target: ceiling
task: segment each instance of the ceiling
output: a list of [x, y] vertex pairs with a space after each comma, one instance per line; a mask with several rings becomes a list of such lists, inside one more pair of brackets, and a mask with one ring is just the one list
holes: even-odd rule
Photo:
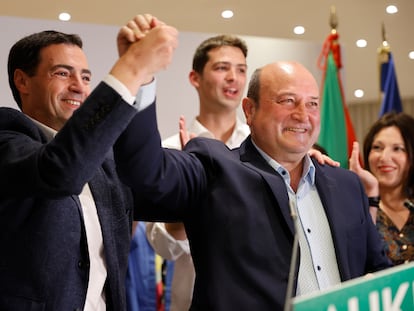
[[[414, 60], [408, 59], [408, 53], [414, 49], [414, 15], [414, 0], [396, 0], [392, 2], [381, 0], [338, 0], [334, 1], [318, 0], [314, 1], [298, 0], [281, 1], [271, 0], [149, 0], [104, 0], [39, 0], [35, 1], [19, 0], [2, 0], [0, 15], [54, 20], [61, 11], [69, 12], [74, 22], [116, 25], [122, 25], [134, 15], [140, 13], [150, 13], [181, 31], [213, 33], [230, 33], [242, 35], [304, 40], [322, 43], [331, 31], [329, 20], [331, 7], [335, 6], [337, 15], [339, 39], [342, 49], [345, 78], [343, 80], [346, 99], [349, 103], [359, 101], [353, 95], [354, 89], [363, 89], [367, 99], [379, 99], [377, 49], [382, 43], [382, 24], [385, 24], [386, 36], [394, 56], [401, 97], [414, 97], [413, 77], [414, 71]], [[220, 12], [225, 9], [233, 9], [234, 17], [229, 20], [223, 20], [220, 16]], [[307, 30], [303, 36], [293, 35], [292, 28], [297, 25], [303, 25]], [[385, 7], [390, 4], [398, 6], [399, 12], [393, 15], [385, 14]], [[355, 41], [362, 38], [366, 39], [368, 43], [367, 48], [356, 48]]]

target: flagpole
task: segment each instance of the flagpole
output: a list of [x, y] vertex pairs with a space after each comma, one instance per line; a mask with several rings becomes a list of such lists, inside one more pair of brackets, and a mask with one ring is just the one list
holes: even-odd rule
[[336, 29], [338, 25], [338, 19], [337, 17], [336, 10], [335, 6], [331, 6], [330, 19], [330, 21], [331, 33], [334, 34], [336, 33]]
[[[377, 85], [381, 85], [381, 68], [382, 64], [387, 63], [389, 60], [389, 56], [391, 49], [386, 37], [386, 32], [384, 22], [382, 22], [381, 29], [382, 39], [382, 43], [380, 47], [378, 49], [378, 70], [379, 76], [378, 75], [379, 84]], [[384, 94], [383, 89], [382, 91], [380, 87], [379, 94], [379, 102], [381, 105], [382, 99], [383, 101]]]
[[382, 44], [379, 48], [378, 51], [380, 55], [385, 55], [387, 58], [390, 51], [390, 46], [386, 38], [386, 35], [385, 26], [383, 22], [382, 25], [381, 29], [382, 35]]

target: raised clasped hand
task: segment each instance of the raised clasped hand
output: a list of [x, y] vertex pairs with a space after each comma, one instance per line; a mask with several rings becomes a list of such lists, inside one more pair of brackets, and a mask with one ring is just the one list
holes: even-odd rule
[[155, 73], [166, 68], [171, 63], [174, 51], [178, 44], [178, 31], [173, 27], [167, 25], [148, 13], [141, 15], [137, 15], [124, 26], [120, 30], [117, 37], [117, 45], [120, 58], [116, 65], [112, 68], [111, 73], [115, 76], [130, 89], [131, 93], [137, 91], [137, 83], [131, 83], [134, 80], [139, 83], [138, 87], [151, 81]]

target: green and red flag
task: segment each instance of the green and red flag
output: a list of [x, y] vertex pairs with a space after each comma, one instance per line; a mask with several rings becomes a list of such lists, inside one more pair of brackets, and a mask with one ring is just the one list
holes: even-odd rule
[[356, 138], [355, 132], [352, 124], [347, 106], [345, 102], [344, 97], [341, 80], [340, 69], [342, 68], [340, 48], [338, 41], [339, 36], [334, 29], [331, 34], [326, 39], [318, 62], [319, 67], [324, 71], [321, 89], [321, 129], [318, 141], [318, 144], [323, 147], [331, 158], [339, 162], [342, 168], [348, 168], [348, 160], [352, 151], [352, 145]]

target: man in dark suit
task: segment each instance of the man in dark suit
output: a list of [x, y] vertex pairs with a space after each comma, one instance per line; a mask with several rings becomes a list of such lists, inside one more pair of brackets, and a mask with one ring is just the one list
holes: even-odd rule
[[16, 43], [10, 51], [8, 63], [9, 82], [14, 96], [22, 112], [9, 108], [0, 108], [0, 311], [42, 310], [46, 311], [101, 310], [125, 311], [125, 278], [130, 241], [132, 213], [134, 205], [131, 190], [121, 183], [116, 173], [112, 152], [113, 144], [135, 114], [134, 101], [140, 86], [150, 81], [154, 73], [169, 64], [175, 47], [177, 32], [174, 28], [152, 21], [152, 28], [142, 40], [133, 32], [146, 16], [139, 16], [120, 30], [117, 40], [120, 56], [103, 82], [91, 93], [90, 88], [91, 75], [79, 36], [52, 31], [46, 31], [27, 36]]
[[156, 122], [155, 105], [143, 106], [115, 145], [115, 155], [122, 180], [141, 193], [140, 216], [148, 219], [173, 218], [184, 221], [196, 272], [196, 278], [191, 310], [273, 310], [282, 310], [285, 304], [296, 221], [300, 248], [298, 263], [294, 268], [294, 293], [301, 295], [328, 288], [343, 281], [391, 266], [382, 249], [378, 234], [369, 216], [367, 198], [358, 176], [347, 170], [318, 164], [309, 157], [308, 152], [317, 139], [320, 128], [320, 105], [318, 85], [309, 71], [297, 62], [279, 62], [264, 66], [253, 74], [247, 95], [242, 104], [251, 135], [236, 149], [230, 150], [222, 142], [205, 138], [195, 138], [189, 141], [184, 151], [161, 148], [161, 141]]

